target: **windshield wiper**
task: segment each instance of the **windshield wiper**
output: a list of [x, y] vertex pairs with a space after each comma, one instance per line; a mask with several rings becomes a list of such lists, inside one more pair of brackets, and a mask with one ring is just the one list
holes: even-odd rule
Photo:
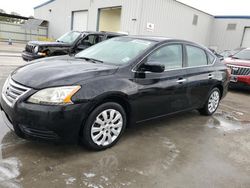
[[233, 56], [230, 58], [236, 59], [240, 59], [240, 58]]
[[99, 63], [103, 63], [103, 61], [92, 58], [82, 57], [75, 57], [78, 59], [83, 59], [87, 61], [90, 61], [94, 63], [99, 62]]

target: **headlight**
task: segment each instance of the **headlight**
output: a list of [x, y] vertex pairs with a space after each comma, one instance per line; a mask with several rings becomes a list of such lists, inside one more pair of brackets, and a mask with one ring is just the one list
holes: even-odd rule
[[34, 49], [34, 53], [37, 53], [39, 50], [39, 46], [36, 46]]
[[57, 87], [44, 89], [37, 92], [31, 96], [28, 100], [28, 102], [38, 104], [58, 105], [70, 104], [74, 103], [71, 101], [71, 97], [82, 87], [78, 86], [65, 86], [63, 87]]

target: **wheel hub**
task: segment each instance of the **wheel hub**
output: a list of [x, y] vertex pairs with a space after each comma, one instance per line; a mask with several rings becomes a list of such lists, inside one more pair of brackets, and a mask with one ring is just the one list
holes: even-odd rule
[[109, 145], [115, 141], [120, 134], [122, 129], [123, 123], [123, 119], [121, 114], [119, 111], [112, 109], [107, 109], [109, 110], [105, 110], [98, 115], [92, 125], [91, 130], [91, 137], [94, 143], [101, 146], [105, 146]]
[[215, 111], [217, 108], [219, 104], [220, 96], [218, 91], [214, 91], [210, 96], [209, 98], [208, 105], [208, 109], [210, 113], [216, 112]]

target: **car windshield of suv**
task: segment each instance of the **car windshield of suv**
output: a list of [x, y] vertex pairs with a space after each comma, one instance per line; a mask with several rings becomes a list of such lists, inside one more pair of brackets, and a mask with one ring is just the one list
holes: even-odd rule
[[110, 39], [95, 45], [87, 49], [82, 51], [74, 56], [77, 58], [83, 58], [90, 59], [110, 64], [121, 65], [127, 64], [127, 63], [141, 54], [155, 44], [155, 42], [153, 41], [144, 40], [140, 39], [123, 37], [120, 37], [116, 38]]
[[232, 56], [232, 58], [246, 60], [250, 60], [250, 49], [245, 49], [247, 50], [243, 50], [239, 52]]
[[71, 44], [82, 34], [79, 32], [72, 31], [70, 32], [69, 32], [65, 34], [56, 40], [59, 42]]

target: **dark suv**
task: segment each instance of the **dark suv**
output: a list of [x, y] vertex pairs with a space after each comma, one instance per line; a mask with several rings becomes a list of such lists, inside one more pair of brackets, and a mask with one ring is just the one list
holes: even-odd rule
[[189, 110], [197, 109], [201, 114], [211, 115], [217, 110], [220, 100], [226, 95], [229, 82], [229, 73], [226, 66], [209, 50], [195, 43], [179, 40], [154, 37], [117, 37], [97, 44], [73, 56], [64, 56], [47, 58], [35, 61], [14, 71], [5, 82], [0, 103], [5, 118], [11, 128], [15, 130], [16, 134], [24, 138], [42, 139], [67, 142], [78, 141], [92, 149], [101, 150], [112, 146], [118, 141], [124, 131], [126, 126], [167, 115]]
[[65, 34], [58, 39], [54, 42], [36, 41], [31, 41], [26, 45], [25, 50], [22, 54], [22, 58], [26, 61], [30, 61], [36, 59], [45, 57], [63, 55], [70, 54], [74, 54], [91, 46], [100, 42], [114, 37], [121, 36], [125, 36], [125, 34], [116, 33], [110, 32], [94, 32], [86, 31], [84, 32], [72, 31]]

